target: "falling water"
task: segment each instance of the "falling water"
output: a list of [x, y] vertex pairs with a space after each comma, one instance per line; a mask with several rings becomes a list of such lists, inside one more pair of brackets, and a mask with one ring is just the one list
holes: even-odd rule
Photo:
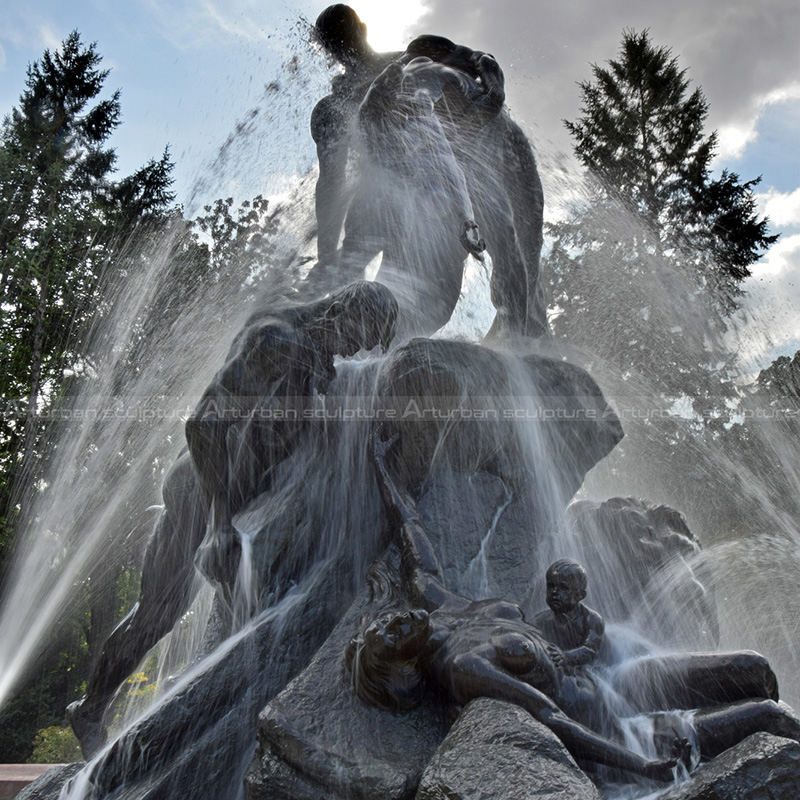
[[505, 490], [504, 496], [495, 513], [486, 534], [481, 541], [478, 552], [470, 562], [459, 586], [459, 591], [466, 596], [476, 599], [486, 599], [492, 596], [489, 584], [488, 569], [488, 551], [491, 540], [501, 516], [513, 499], [513, 494], [509, 491], [507, 486]]
[[[746, 390], [753, 379], [751, 366], [735, 360], [727, 366], [727, 384], [718, 386], [710, 401], [727, 408], [731, 418], [722, 417], [714, 434], [715, 416], [702, 417], [703, 403], [689, 396], [677, 397], [664, 389], [665, 375], [621, 367], [615, 362], [615, 350], [628, 347], [613, 323], [618, 315], [642, 313], [638, 305], [624, 306], [633, 300], [646, 303], [650, 317], [668, 321], [653, 328], [641, 348], [657, 353], [668, 346], [674, 354], [676, 375], [694, 358], [704, 357], [711, 362], [732, 347], [747, 353], [747, 329], [737, 330], [740, 318], [730, 320], [734, 331], [722, 339], [709, 321], [708, 313], [683, 275], [661, 262], [653, 275], [636, 275], [641, 284], [634, 293], [627, 287], [632, 281], [616, 263], [604, 263], [590, 274], [581, 290], [587, 301], [586, 317], [608, 321], [606, 327], [575, 325], [576, 335], [585, 334], [582, 347], [564, 350], [568, 357], [587, 367], [620, 417], [627, 438], [588, 475], [579, 498], [640, 497], [655, 505], [665, 503], [683, 514], [703, 549], [683, 553], [683, 562], [707, 585], [719, 619], [720, 633], [686, 630], [683, 649], [733, 649], [754, 649], [765, 654], [777, 670], [783, 699], [796, 707], [800, 704], [800, 604], [792, 587], [800, 576], [800, 505], [796, 502], [800, 471], [791, 419]], [[642, 632], [652, 634], [653, 619], [681, 616], [686, 595], [685, 573], [677, 562], [659, 572], [659, 587], [653, 587], [648, 614], [624, 620]], [[613, 606], [615, 555], [593, 552], [588, 602], [599, 609]], [[585, 540], [568, 527], [562, 531], [561, 554], [581, 559], [586, 551]], [[619, 239], [634, 237], [641, 223], [627, 214], [620, 214], [615, 222]]]
[[[198, 281], [182, 276], [179, 242], [182, 231], [178, 226], [162, 236], [156, 251], [134, 239], [126, 246], [133, 256], [124, 275], [109, 265], [101, 288], [105, 308], [95, 315], [89, 336], [98, 359], [79, 384], [78, 394], [54, 409], [58, 438], [47, 445], [50, 453], [47, 479], [25, 493], [22, 520], [17, 530], [14, 559], [4, 581], [0, 603], [0, 642], [15, 644], [0, 646], [0, 708], [37, 659], [46, 657], [48, 637], [73, 610], [88, 577], [101, 581], [107, 577], [106, 563], [117, 564], [124, 549], [127, 563], [140, 561], [154, 516], [145, 509], [159, 502], [158, 486], [185, 443], [183, 424], [226, 355], [232, 339], [252, 311], [267, 297], [270, 301], [293, 294], [287, 275], [262, 269], [245, 276], [236, 264], [226, 264], [212, 280]], [[198, 178], [187, 207], [196, 208], [218, 193], [219, 187], [253, 158], [277, 160], [275, 149], [298, 139], [298, 129], [306, 130], [309, 110], [301, 99], [307, 91], [320, 89], [309, 76], [324, 74], [318, 62], [307, 74], [297, 69], [298, 29], [289, 38], [294, 51], [265, 91], [264, 103], [281, 105], [285, 114], [270, 120], [255, 109], [222, 146], [214, 163]], [[276, 239], [275, 262], [281, 266], [302, 264], [314, 208], [307, 184], [299, 176], [274, 175], [271, 188], [290, 194], [285, 202], [293, 213], [284, 215], [278, 202], [272, 214], [282, 220], [282, 232]], [[205, 619], [202, 609], [187, 615], [175, 637], [190, 646], [168, 645], [186, 664], [201, 640]], [[309, 55], [306, 43], [298, 50]]]
[[[255, 306], [297, 293], [291, 279], [273, 272], [247, 287], [233, 265], [217, 282], [189, 296], [180, 315], [165, 326], [153, 317], [174, 291], [169, 238], [156, 258], [141, 262], [140, 271], [104, 288], [112, 306], [93, 332], [106, 354], [69, 409], [72, 421], [55, 446], [46, 490], [33, 492], [24, 516], [14, 574], [5, 587], [0, 623], [0, 706], [41, 653], [48, 634], [70, 610], [83, 582], [128, 539], [141, 537], [139, 519], [152, 517], [153, 489], [183, 446], [183, 422], [223, 361], [231, 340]], [[292, 642], [299, 629], [321, 644], [339, 612], [362, 586], [369, 565], [382, 549], [382, 507], [367, 453], [370, 411], [384, 354], [363, 354], [337, 363], [337, 376], [326, 397], [314, 397], [314, 435], [276, 470], [268, 500], [255, 501], [234, 520], [245, 544], [234, 599], [234, 633], [221, 642], [203, 630], [209, 615], [209, 591], [201, 594], [172, 637], [186, 644], [175, 658], [160, 656], [169, 674], [156, 708], [179, 707], [183, 693], [198, 691], [197, 676], [217, 674], [230, 681], [229, 654], [238, 653], [241, 674], [235, 680], [251, 694], [236, 700], [246, 722], [239, 762], [252, 751], [252, 733], [260, 702], [304, 665]], [[684, 559], [691, 568], [714, 575], [721, 626], [720, 646], [761, 649], [776, 666], [787, 699], [800, 701], [800, 601], [795, 590], [800, 576], [800, 537], [795, 516], [773, 503], [770, 482], [780, 471], [782, 483], [798, 486], [797, 458], [763, 426], [757, 444], [775, 456], [776, 474], [755, 474], [732, 453], [705, 443], [696, 455], [709, 479], [734, 509], [716, 526], [712, 509], [696, 507], [691, 492], [664, 481], [672, 465], [647, 463], [650, 427], [625, 423], [624, 407], [632, 392], [654, 403], [659, 393], [641, 376], [621, 375], [614, 365], [585, 350], [568, 354], [587, 363], [629, 431], [630, 441], [593, 471], [580, 495], [587, 500], [633, 494], [683, 510], [705, 548]], [[489, 555], [497, 530], [512, 502], [527, 491], [538, 499], [537, 574], [530, 575], [526, 611], [543, 606], [543, 568], [555, 557], [584, 558], [587, 551], [562, 513], [566, 503], [557, 455], [550, 450], [543, 423], [535, 418], [543, 406], [539, 390], [506, 353], [497, 355], [509, 365], [510, 398], [497, 399], [522, 413], [514, 425], [522, 480], [502, 486], [490, 524], [482, 530], [461, 586], [478, 598], [493, 594]], [[146, 749], [154, 707], [123, 723], [132, 734], [112, 742], [61, 796], [66, 800], [99, 797], [122, 781], [119, 763], [134, 766]], [[311, 248], [312, 180], [307, 177], [284, 207], [277, 260], [298, 265]], [[488, 328], [485, 268], [470, 260], [471, 286], [445, 333], [474, 339]], [[650, 296], [669, 313], [680, 310], [683, 335], [703, 341], [709, 327], [680, 302], [685, 292], [677, 276], [661, 272]], [[589, 603], [601, 610], [611, 607], [615, 564], [611, 555], [590, 564]], [[653, 646], [636, 635], [637, 619], [630, 618], [608, 635], [622, 663]], [[616, 265], [608, 265], [607, 284], [600, 277], [590, 296], [598, 308], [613, 302]], [[626, 721], [630, 744], [645, 754], [652, 739], [643, 722]], [[420, 209], [403, 207], [410, 213], [409, 236], [421, 262], [429, 250], [417, 225]], [[651, 611], [678, 593], [678, 578], [665, 569]], [[746, 505], [748, 524], [760, 523], [739, 539], [729, 538], [730, 522]], [[120, 741], [131, 750], [119, 756], [115, 775], [103, 776], [101, 767]], [[398, 275], [387, 270], [402, 296], [419, 298], [419, 285], [400, 286]], [[207, 710], [213, 725], [227, 725], [222, 709]], [[553, 357], [562, 358], [556, 345], [538, 345]], [[238, 784], [215, 796], [237, 798]], [[368, 541], [354, 535], [365, 529], [375, 533]]]
[[[167, 239], [159, 256], [146, 263], [146, 271], [105, 289], [112, 299], [110, 312], [100, 320], [94, 335], [106, 349], [91, 378], [84, 380], [81, 392], [63, 412], [65, 436], [51, 446], [52, 455], [46, 491], [31, 492], [18, 535], [18, 547], [11, 579], [6, 582], [0, 624], [0, 640], [17, 644], [2, 649], [0, 672], [0, 703], [46, 640], [46, 633], [59, 622], [91, 570], [102, 578], [102, 566], [132, 535], [142, 538], [140, 518], [153, 519], [144, 510], [154, 499], [151, 488], [182, 446], [182, 420], [212, 374], [209, 365], [222, 359], [229, 335], [226, 322], [213, 312], [206, 315], [207, 327], [191, 331], [188, 319], [193, 309], [213, 308], [216, 292], [242, 297], [231, 278], [212, 288], [208, 296], [191, 298], [188, 316], [179, 318], [167, 329], [152, 325], [151, 310], [160, 307], [156, 299], [174, 290], [169, 286], [171, 242]], [[147, 328], [153, 330], [143, 351], [139, 339]], [[175, 351], [182, 353], [181, 364], [173, 364]], [[129, 360], [136, 354], [144, 361]]]

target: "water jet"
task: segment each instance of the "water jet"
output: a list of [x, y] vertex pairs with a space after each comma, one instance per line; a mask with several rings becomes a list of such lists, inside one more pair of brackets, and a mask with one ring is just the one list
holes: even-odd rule
[[[57, 473], [64, 482], [40, 528], [58, 530], [59, 517], [75, 522], [75, 538], [91, 529], [101, 542], [130, 490], [113, 464], [123, 438], [141, 453], [124, 471], [143, 469], [169, 431], [168, 457], [175, 464], [163, 486], [163, 509], [150, 543], [139, 606], [106, 645], [105, 660], [72, 718], [92, 761], [59, 789], [63, 799], [167, 797], [263, 798], [404, 798], [437, 796], [429, 763], [441, 770], [447, 751], [468, 759], [471, 746], [453, 740], [469, 713], [508, 716], [579, 780], [584, 777], [562, 744], [580, 761], [609, 768], [592, 773], [604, 787], [619, 779], [617, 768], [661, 780], [678, 763], [669, 742], [687, 728], [715, 756], [731, 726], [797, 737], [794, 717], [778, 705], [773, 673], [765, 659], [752, 653], [687, 661], [668, 652], [716, 649], [720, 636], [712, 570], [686, 520], [674, 509], [629, 498], [570, 503], [590, 471], [620, 444], [624, 427], [594, 378], [548, 340], [539, 273], [543, 195], [531, 147], [503, 107], [502, 73], [492, 57], [437, 37], [419, 37], [403, 55], [365, 52], [357, 28], [341, 53], [344, 69], [311, 121], [320, 154], [316, 220], [317, 262], [302, 281], [269, 283], [223, 327], [210, 327], [188, 348], [176, 348], [174, 330], [152, 345], [154, 364], [178, 349], [182, 363], [169, 377], [143, 368], [134, 392], [160, 394], [179, 384], [186, 418], [161, 427], [123, 419], [91, 427], [60, 448]], [[425, 670], [450, 676], [454, 695], [430, 680], [425, 698], [401, 715], [362, 700], [352, 664], [369, 656], [352, 644], [388, 608], [400, 633], [423, 620], [408, 608], [432, 576], [444, 598], [430, 613], [470, 609], [451, 625], [474, 636], [443, 666], [430, 655]], [[542, 635], [523, 622], [543, 607], [545, 567], [564, 555], [587, 564], [593, 603], [609, 621], [597, 664], [562, 667]], [[181, 621], [199, 592], [215, 595], [202, 642], [157, 702], [106, 742], [103, 736], [111, 694], [155, 641]], [[481, 344], [435, 337], [459, 300], [465, 261], [482, 255], [472, 223], [486, 240], [496, 321]], [[590, 684], [604, 703], [601, 722], [558, 708], [567, 695], [536, 684], [542, 671], [554, 682]], [[118, 474], [118, 495], [68, 500], [85, 450], [97, 442], [90, 475]], [[679, 712], [669, 724], [631, 719], [640, 713], [704, 707], [708, 719], [742, 699], [755, 704], [748, 718], [724, 716], [713, 730]], [[148, 294], [121, 289], [110, 352], [121, 346]], [[496, 664], [547, 709], [544, 733], [515, 708], [540, 710], [497, 688]], [[414, 522], [426, 538], [398, 539], [399, 506], [412, 510], [399, 527]], [[103, 551], [86, 544], [65, 584]], [[716, 694], [697, 675], [705, 670], [725, 689]], [[41, 571], [50, 575], [57, 551], [40, 556]], [[363, 282], [366, 267], [381, 256], [374, 282]], [[105, 380], [109, 397], [119, 378], [111, 368]], [[374, 458], [377, 436], [393, 447]], [[308, 205], [312, 186], [306, 182], [297, 193]], [[314, 241], [309, 227], [293, 240]], [[468, 707], [454, 726], [456, 707]], [[387, 503], [387, 484], [398, 494]]]

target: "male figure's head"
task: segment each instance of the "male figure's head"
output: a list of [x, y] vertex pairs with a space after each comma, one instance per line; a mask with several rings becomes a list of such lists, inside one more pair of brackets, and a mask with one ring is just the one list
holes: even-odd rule
[[554, 614], [571, 614], [586, 596], [587, 584], [587, 573], [583, 566], [576, 562], [566, 559], [562, 559], [551, 564], [546, 573], [546, 603]]
[[337, 4], [328, 7], [317, 18], [314, 28], [317, 38], [327, 52], [346, 67], [355, 67], [361, 64], [372, 51], [367, 42], [367, 28], [352, 8], [344, 4]]
[[370, 350], [378, 345], [388, 348], [394, 336], [398, 311], [397, 302], [389, 289], [378, 282], [360, 281], [344, 288], [324, 301], [317, 319], [309, 332], [312, 337], [317, 339], [321, 347], [332, 356], [338, 354], [346, 357], [353, 355], [361, 349]]

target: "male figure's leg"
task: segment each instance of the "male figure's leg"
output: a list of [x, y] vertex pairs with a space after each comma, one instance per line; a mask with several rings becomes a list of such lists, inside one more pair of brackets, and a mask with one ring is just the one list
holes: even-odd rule
[[167, 634], [190, 605], [196, 593], [196, 572], [194, 566], [194, 555], [205, 533], [205, 519], [199, 486], [188, 452], [184, 451], [165, 478], [163, 489], [164, 506], [149, 540], [142, 569], [142, 583], [139, 601], [108, 637], [88, 682], [86, 696], [68, 709], [68, 716], [87, 758], [102, 747], [106, 739], [104, 716], [108, 706], [119, 687], [156, 643]]

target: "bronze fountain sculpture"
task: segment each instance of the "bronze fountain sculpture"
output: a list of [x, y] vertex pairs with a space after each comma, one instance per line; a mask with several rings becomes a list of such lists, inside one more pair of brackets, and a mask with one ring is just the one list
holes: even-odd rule
[[[163, 484], [163, 509], [145, 556], [139, 603], [110, 636], [82, 700], [68, 712], [90, 763], [64, 790], [70, 798], [233, 797], [261, 798], [410, 800], [459, 711], [481, 697], [512, 703], [549, 729], [582, 767], [669, 783], [679, 766], [712, 757], [757, 731], [800, 741], [800, 723], [778, 700], [777, 680], [766, 658], [748, 651], [719, 654], [644, 651], [624, 663], [608, 655], [610, 634], [603, 614], [586, 606], [587, 572], [574, 560], [548, 558], [551, 538], [586, 473], [621, 441], [623, 428], [590, 375], [549, 349], [540, 271], [543, 195], [531, 144], [505, 109], [504, 74], [493, 57], [438, 36], [418, 36], [403, 53], [375, 53], [355, 12], [341, 3], [322, 12], [313, 35], [341, 69], [310, 119], [320, 163], [315, 190], [317, 262], [292, 298], [268, 298], [243, 328], [185, 426], [186, 446]], [[108, 744], [105, 738], [112, 696], [137, 663], [186, 611], [202, 582], [214, 586], [216, 625], [204, 651], [153, 708]], [[490, 255], [494, 323], [483, 344], [428, 338], [449, 319], [459, 298], [465, 258]], [[694, 589], [699, 584], [686, 557], [695, 545], [673, 510], [659, 552]], [[622, 739], [620, 706], [653, 722], [655, 754], [637, 753]], [[243, 620], [233, 624], [236, 591], [245, 577], [255, 585]], [[660, 712], [691, 709], [692, 742]], [[375, 283], [363, 280], [368, 262], [382, 256]], [[546, 564], [547, 609], [539, 613], [540, 580]], [[699, 614], [714, 616], [711, 602]]]

